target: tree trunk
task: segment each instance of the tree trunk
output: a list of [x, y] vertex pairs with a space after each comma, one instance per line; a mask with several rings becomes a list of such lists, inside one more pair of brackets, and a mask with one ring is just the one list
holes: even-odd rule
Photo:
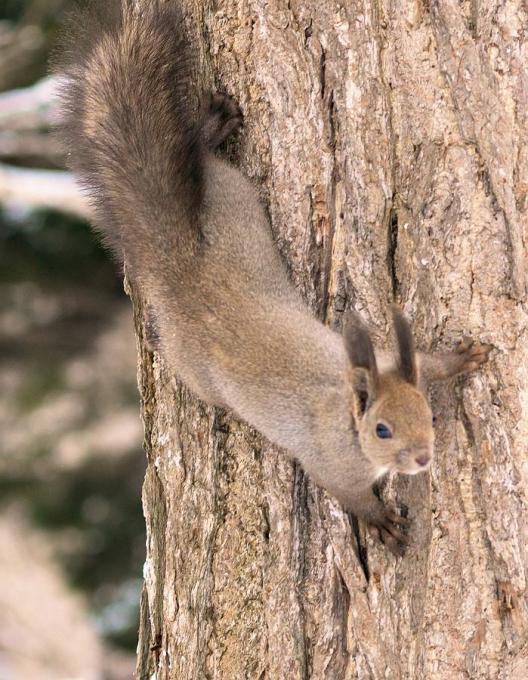
[[190, 24], [199, 37], [207, 83], [236, 96], [246, 116], [235, 160], [262, 190], [276, 241], [305, 300], [323, 322], [339, 328], [344, 308], [353, 307], [378, 330], [378, 343], [388, 345], [388, 304], [395, 299], [411, 318], [420, 348], [450, 348], [467, 333], [496, 347], [485, 370], [433, 390], [432, 401], [437, 420], [436, 459], [430, 474], [389, 479], [384, 496], [410, 508], [413, 542], [404, 559], [395, 559], [278, 450], [230, 415], [201, 404], [166, 372], [158, 356], [147, 353], [141, 340], [140, 376], [148, 467], [143, 494], [148, 537], [138, 663], [138, 678], [250, 680], [360, 679], [419, 680], [483, 679], [518, 680], [528, 678], [527, 526], [528, 365], [525, 233], [528, 208], [528, 46], [525, 2], [462, 1], [314, 0], [187, 0]]

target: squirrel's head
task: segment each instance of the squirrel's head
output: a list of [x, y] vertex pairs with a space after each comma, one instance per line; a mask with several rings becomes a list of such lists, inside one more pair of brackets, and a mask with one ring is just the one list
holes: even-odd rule
[[358, 315], [350, 313], [346, 322], [344, 335], [345, 345], [351, 365], [349, 374], [352, 388], [352, 411], [362, 451], [380, 471], [391, 470], [407, 474], [414, 474], [428, 469], [433, 453], [434, 435], [431, 409], [426, 397], [419, 388], [416, 358], [411, 329], [406, 319], [397, 308], [393, 308], [393, 316], [398, 348], [398, 357], [395, 368], [384, 374], [379, 373], [373, 346], [368, 332]]

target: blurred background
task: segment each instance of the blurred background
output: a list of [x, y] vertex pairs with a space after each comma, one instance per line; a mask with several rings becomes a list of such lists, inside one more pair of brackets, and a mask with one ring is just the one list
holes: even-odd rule
[[130, 305], [115, 267], [91, 235], [87, 222], [89, 210], [64, 167], [62, 154], [49, 130], [57, 116], [54, 104], [55, 81], [48, 77], [48, 58], [70, 0], [0, 0], [0, 680], [118, 680], [132, 677], [138, 624], [138, 609], [145, 541], [140, 496], [145, 463], [141, 447], [142, 432], [136, 384], [136, 357]]

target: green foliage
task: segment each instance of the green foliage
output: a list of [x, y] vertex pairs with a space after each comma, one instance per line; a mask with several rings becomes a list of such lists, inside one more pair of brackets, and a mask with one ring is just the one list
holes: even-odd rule
[[66, 282], [80, 284], [90, 281], [90, 285], [116, 294], [122, 291], [121, 283], [105, 252], [85, 222], [57, 212], [49, 211], [39, 211], [16, 215], [3, 214], [0, 209], [0, 282], [31, 279], [40, 281], [47, 286], [63, 286]]
[[0, 12], [0, 20], [4, 20], [17, 21], [21, 20], [30, 2], [25, 2], [22, 0], [4, 0]]

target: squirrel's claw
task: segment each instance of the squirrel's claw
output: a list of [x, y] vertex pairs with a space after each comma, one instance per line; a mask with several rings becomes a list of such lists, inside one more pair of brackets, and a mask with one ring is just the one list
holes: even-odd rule
[[410, 520], [397, 514], [389, 509], [385, 509], [383, 514], [378, 521], [369, 523], [369, 531], [377, 536], [395, 556], [402, 557], [409, 543], [409, 535], [399, 527], [408, 529], [411, 524]]

